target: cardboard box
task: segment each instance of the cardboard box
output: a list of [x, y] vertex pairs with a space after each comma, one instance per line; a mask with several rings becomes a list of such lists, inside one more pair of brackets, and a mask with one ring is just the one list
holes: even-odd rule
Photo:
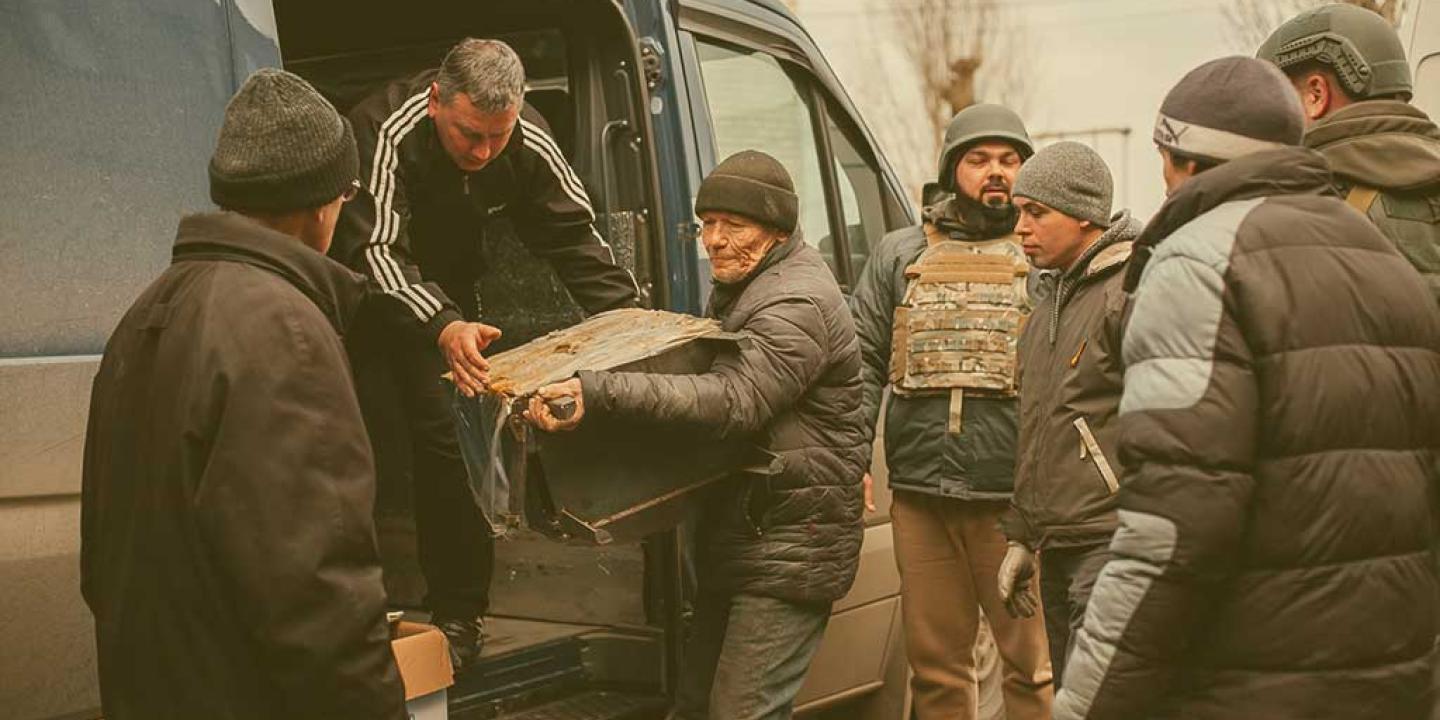
[[411, 720], [448, 720], [447, 689], [454, 683], [446, 639], [441, 631], [430, 625], [402, 621], [392, 625], [392, 650], [405, 687], [407, 712]]

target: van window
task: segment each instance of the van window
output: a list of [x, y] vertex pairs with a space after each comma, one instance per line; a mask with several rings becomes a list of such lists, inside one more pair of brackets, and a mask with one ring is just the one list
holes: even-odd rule
[[860, 150], [864, 145], [853, 140], [853, 135], [838, 124], [835, 119], [841, 112], [832, 105], [828, 108], [826, 123], [845, 222], [851, 272], [857, 279], [868, 258], [870, 245], [881, 237], [887, 230], [881, 177], [878, 171]]
[[[824, 185], [815, 133], [814, 112], [809, 101], [811, 93], [788, 75], [777, 60], [766, 54], [739, 49], [697, 38], [697, 52], [713, 129], [717, 158], [721, 160], [741, 150], [752, 149], [770, 154], [783, 164], [792, 177], [799, 199], [801, 236], [812, 246], [828, 251], [830, 233]], [[826, 260], [835, 270], [834, 258], [827, 253]]]

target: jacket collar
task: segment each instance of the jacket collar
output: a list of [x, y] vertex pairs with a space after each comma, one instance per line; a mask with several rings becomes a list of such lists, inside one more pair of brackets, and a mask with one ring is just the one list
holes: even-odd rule
[[1130, 256], [1134, 241], [1142, 229], [1142, 224], [1133, 218], [1128, 210], [1122, 210], [1114, 215], [1111, 225], [1093, 245], [1085, 251], [1070, 269], [1065, 272], [1064, 277], [1069, 281], [1098, 276], [1124, 263]]
[[1336, 176], [1352, 182], [1387, 190], [1407, 190], [1440, 183], [1440, 128], [1422, 111], [1405, 102], [1389, 100], [1373, 100], [1349, 105], [1319, 121], [1307, 131], [1304, 141], [1307, 147], [1320, 151], [1330, 163]]
[[1201, 215], [1224, 203], [1272, 196], [1295, 195], [1334, 195], [1333, 180], [1327, 161], [1313, 150], [1300, 147], [1288, 147], [1254, 153], [1221, 164], [1192, 177], [1167, 199], [1135, 241], [1133, 252], [1137, 261], [1129, 264], [1125, 284], [1126, 291], [1133, 291], [1153, 248], [1174, 232]]
[[799, 252], [805, 246], [799, 227], [786, 240], [773, 247], [747, 276], [734, 283], [714, 283], [712, 291], [708, 315], [713, 318], [722, 316], [754, 280], [771, 268]]
[[365, 296], [366, 282], [364, 277], [350, 271], [342, 265], [304, 245], [298, 239], [266, 227], [238, 213], [221, 211], [188, 215], [181, 219], [172, 253], [172, 263], [200, 260], [219, 260], [245, 263], [274, 273], [303, 293], [321, 310], [339, 334], [343, 334]]
[[1061, 312], [1080, 287], [1108, 276], [1126, 262], [1131, 255], [1135, 239], [1141, 231], [1142, 225], [1130, 215], [1129, 210], [1122, 210], [1114, 216], [1111, 227], [1084, 252], [1074, 265], [1055, 281], [1053, 302], [1051, 306], [1048, 338], [1052, 346], [1056, 341]]

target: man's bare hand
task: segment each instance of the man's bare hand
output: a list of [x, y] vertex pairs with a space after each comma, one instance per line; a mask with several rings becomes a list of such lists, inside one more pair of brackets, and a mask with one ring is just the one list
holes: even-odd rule
[[[572, 378], [563, 382], [545, 386], [537, 390], [535, 395], [531, 396], [525, 418], [539, 429], [548, 432], [570, 431], [577, 427], [585, 413], [582, 384], [578, 378]], [[561, 420], [552, 413], [548, 402], [568, 397], [574, 401], [574, 411], [568, 418]]]
[[863, 478], [863, 493], [865, 510], [869, 512], [875, 512], [877, 509], [874, 503], [873, 487], [874, 483], [872, 475], [867, 472]]
[[469, 398], [484, 390], [489, 381], [489, 364], [481, 352], [502, 335], [499, 329], [485, 324], [460, 321], [453, 321], [440, 332], [438, 346], [451, 371], [453, 381], [462, 394]]

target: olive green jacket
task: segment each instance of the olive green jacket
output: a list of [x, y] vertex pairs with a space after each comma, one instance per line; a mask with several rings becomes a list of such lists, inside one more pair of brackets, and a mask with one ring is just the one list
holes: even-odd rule
[[[1363, 209], [1380, 230], [1423, 275], [1434, 297], [1440, 302], [1440, 129], [1421, 110], [1401, 101], [1372, 100], [1348, 106], [1319, 121], [1306, 133], [1305, 144], [1321, 153], [1331, 165], [1338, 189]], [[1377, 191], [1372, 200], [1359, 195], [1367, 188]]]

